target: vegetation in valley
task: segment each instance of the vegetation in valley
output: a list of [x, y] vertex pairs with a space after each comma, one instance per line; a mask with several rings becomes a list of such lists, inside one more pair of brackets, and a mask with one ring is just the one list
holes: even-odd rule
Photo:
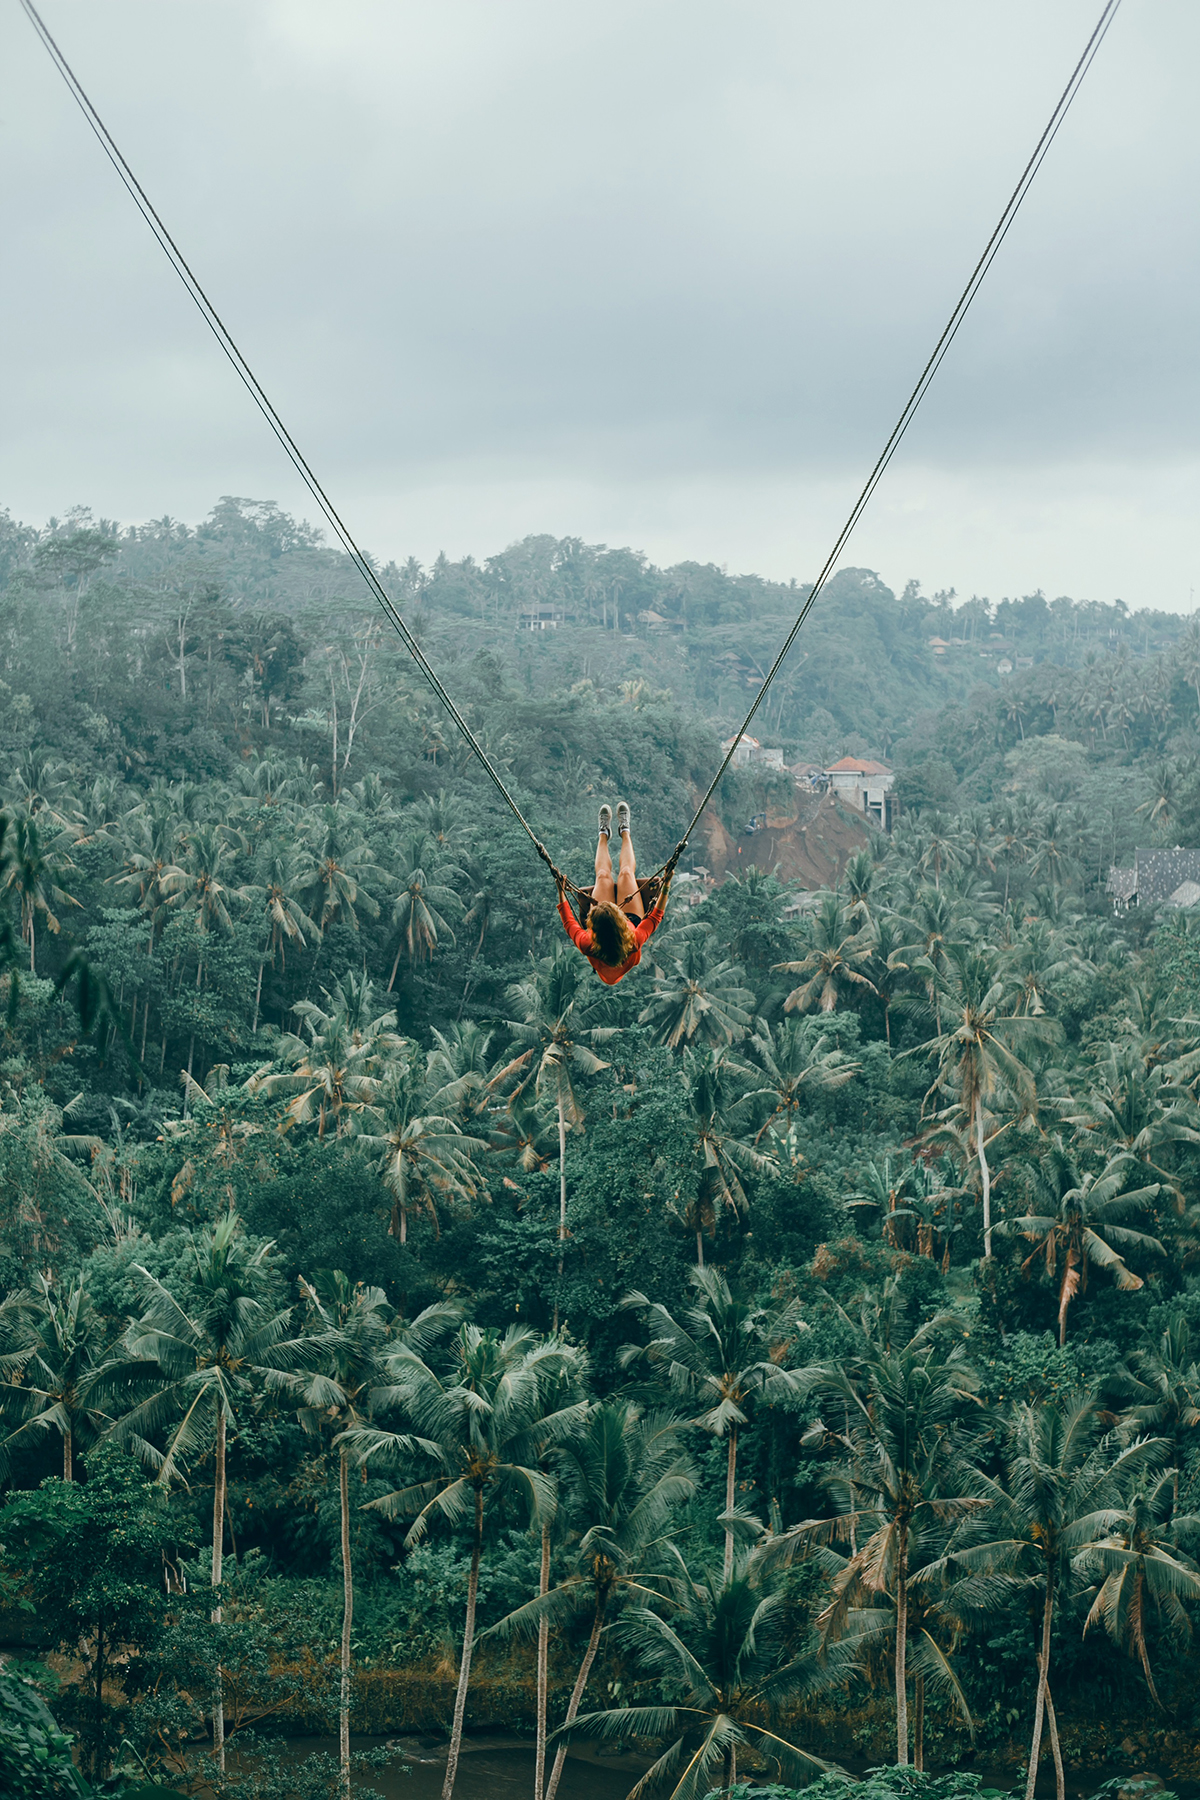
[[[444, 1733], [449, 1796], [464, 1732], [501, 1719], [538, 1746], [537, 1800], [554, 1800], [569, 1741], [643, 1750], [647, 1797], [834, 1790], [830, 1762], [891, 1762], [860, 1800], [982, 1793], [973, 1756], [1031, 1794], [1037, 1773], [1154, 1766], [1194, 1778], [1200, 1545], [1200, 936], [1190, 909], [1114, 911], [1106, 876], [1139, 846], [1200, 844], [1200, 621], [1063, 599], [959, 600], [847, 570], [835, 580], [754, 728], [791, 763], [870, 753], [894, 764], [905, 812], [823, 892], [799, 897], [765, 869], [682, 883], [637, 972], [605, 988], [561, 932], [549, 877], [336, 554], [273, 507], [225, 499], [196, 530], [167, 519], [126, 531], [78, 512], [39, 531], [0, 521], [0, 987], [0, 1597], [10, 1634], [0, 1771], [30, 1794], [83, 1793], [119, 1770], [235, 1800], [346, 1792], [372, 1779], [350, 1733]], [[599, 802], [628, 798], [644, 865], [669, 853], [804, 591], [691, 564], [659, 571], [631, 552], [534, 537], [494, 558], [381, 572], [559, 866], [586, 878]], [[793, 791], [787, 769], [736, 768], [716, 801], [730, 834]], [[280, 1733], [334, 1735], [337, 1756], [281, 1762]]]

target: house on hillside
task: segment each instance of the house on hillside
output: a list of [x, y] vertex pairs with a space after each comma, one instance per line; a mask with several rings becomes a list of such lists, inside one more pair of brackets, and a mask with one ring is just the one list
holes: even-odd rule
[[[762, 746], [756, 738], [745, 734], [738, 744], [733, 759], [733, 766], [758, 765], [780, 770], [784, 769], [783, 752], [780, 748]], [[723, 752], [727, 753], [736, 740], [732, 737], [723, 741], [721, 747]]]
[[1200, 897], [1200, 850], [1177, 846], [1167, 849], [1136, 849], [1133, 869], [1110, 868], [1107, 884], [1116, 911], [1125, 911], [1134, 906], [1153, 909], [1162, 906], [1189, 906], [1195, 904], [1193, 889]]
[[895, 773], [883, 763], [870, 759], [846, 756], [823, 772], [830, 790], [845, 803], [864, 814], [883, 830], [890, 832], [899, 812], [899, 804], [891, 792]]

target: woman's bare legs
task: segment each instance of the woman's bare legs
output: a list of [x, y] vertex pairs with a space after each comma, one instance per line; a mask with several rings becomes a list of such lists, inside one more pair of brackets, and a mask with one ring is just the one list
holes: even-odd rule
[[[629, 918], [641, 920], [645, 915], [644, 906], [637, 883], [636, 874], [636, 859], [630, 830], [627, 822], [621, 827], [619, 867], [616, 891], [617, 902]], [[618, 806], [618, 822], [628, 821], [628, 808], [622, 802]]]
[[593, 904], [600, 904], [615, 901], [617, 897], [617, 887], [614, 880], [608, 832], [601, 831], [598, 840], [595, 862], [595, 879], [593, 891]]

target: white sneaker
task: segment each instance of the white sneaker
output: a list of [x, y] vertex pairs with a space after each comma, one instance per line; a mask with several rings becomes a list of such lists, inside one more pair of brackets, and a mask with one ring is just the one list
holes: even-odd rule
[[625, 801], [619, 801], [616, 808], [618, 829], [622, 834], [628, 831], [630, 827], [630, 807]]
[[611, 833], [612, 815], [612, 807], [605, 803], [599, 810], [599, 834], [605, 837], [609, 837]]

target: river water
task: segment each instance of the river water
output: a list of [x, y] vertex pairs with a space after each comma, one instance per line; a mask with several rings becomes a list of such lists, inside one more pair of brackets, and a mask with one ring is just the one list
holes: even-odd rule
[[[528, 1800], [533, 1791], [534, 1752], [530, 1745], [504, 1737], [475, 1736], [464, 1738], [455, 1787], [455, 1800]], [[353, 1738], [353, 1750], [374, 1748], [386, 1742], [398, 1749], [393, 1767], [358, 1778], [354, 1787], [372, 1788], [390, 1800], [439, 1800], [445, 1773], [446, 1745], [411, 1737], [393, 1738]], [[567, 1756], [558, 1792], [561, 1800], [623, 1800], [648, 1763], [638, 1756], [596, 1758], [583, 1746]], [[298, 1756], [321, 1750], [337, 1756], [336, 1739], [307, 1738], [291, 1740], [292, 1753]]]

